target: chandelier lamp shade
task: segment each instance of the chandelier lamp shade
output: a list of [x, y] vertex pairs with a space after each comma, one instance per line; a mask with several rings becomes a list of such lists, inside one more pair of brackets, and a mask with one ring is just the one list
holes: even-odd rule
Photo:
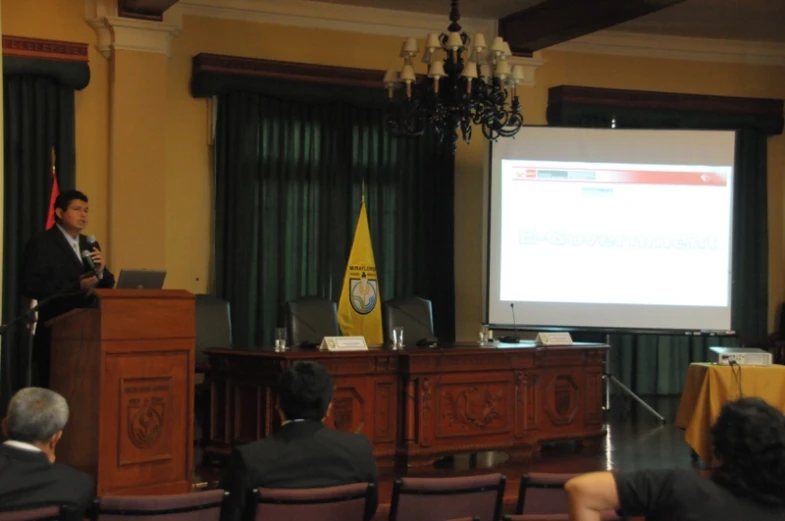
[[404, 64], [401, 70], [391, 69], [386, 72], [383, 80], [388, 96], [385, 124], [387, 130], [397, 137], [415, 137], [423, 135], [430, 125], [442, 140], [452, 139], [454, 147], [461, 138], [467, 143], [471, 141], [473, 124], [479, 126], [485, 138], [493, 141], [514, 136], [523, 125], [522, 108], [515, 89], [524, 79], [522, 65], [511, 66], [508, 60], [512, 55], [509, 44], [502, 37], [495, 37], [488, 47], [484, 34], [478, 33], [471, 37], [460, 26], [459, 0], [451, 0], [450, 23], [447, 33], [431, 33], [426, 38], [422, 62], [428, 65], [427, 77], [418, 78], [414, 69], [414, 61], [420, 52], [418, 39], [408, 37], [403, 43], [400, 54]]

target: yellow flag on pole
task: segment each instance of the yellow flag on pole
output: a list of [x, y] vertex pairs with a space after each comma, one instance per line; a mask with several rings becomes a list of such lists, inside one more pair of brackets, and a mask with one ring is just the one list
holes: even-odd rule
[[338, 321], [343, 334], [347, 336], [364, 336], [368, 345], [383, 345], [383, 332], [381, 310], [381, 298], [378, 286], [378, 280], [364, 199], [361, 204], [359, 216], [345, 274], [338, 307]]

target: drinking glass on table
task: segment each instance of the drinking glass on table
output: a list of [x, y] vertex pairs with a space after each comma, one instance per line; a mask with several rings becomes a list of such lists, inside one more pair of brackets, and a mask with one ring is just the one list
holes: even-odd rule
[[282, 328], [278, 327], [280, 328], [276, 328], [275, 347], [275, 352], [281, 352], [286, 350], [287, 346], [287, 332], [286, 328]]
[[404, 345], [404, 330], [402, 326], [397, 326], [392, 328], [392, 346], [394, 350], [402, 349]]
[[489, 341], [489, 326], [487, 325], [483, 325], [479, 334], [480, 339], [479, 342], [480, 345], [486, 345]]

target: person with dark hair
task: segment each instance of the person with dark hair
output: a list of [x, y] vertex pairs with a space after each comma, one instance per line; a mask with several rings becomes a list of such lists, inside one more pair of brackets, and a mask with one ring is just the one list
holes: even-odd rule
[[[230, 492], [229, 508], [225, 509], [223, 521], [235, 521], [249, 519], [252, 511], [246, 500], [247, 493], [254, 488], [318, 488], [368, 482], [378, 486], [378, 471], [369, 440], [363, 434], [347, 433], [325, 427], [323, 421], [330, 411], [334, 386], [332, 379], [324, 367], [315, 362], [301, 361], [293, 364], [282, 376], [279, 384], [277, 409], [281, 422], [281, 429], [270, 437], [234, 449], [221, 486]], [[371, 518], [376, 509], [378, 499], [374, 496], [370, 511]]]
[[769, 521], [785, 519], [785, 416], [760, 398], [743, 398], [724, 405], [711, 431], [712, 447], [719, 463], [718, 467], [713, 469], [708, 479], [691, 469], [647, 470], [636, 472], [598, 472], [576, 477], [565, 484], [570, 504], [570, 519], [574, 521], [598, 521], [602, 511], [619, 510], [626, 516], [646, 516], [646, 520], [693, 521]]
[[78, 190], [63, 190], [55, 200], [55, 217], [56, 225], [32, 238], [25, 246], [21, 277], [22, 295], [30, 299], [42, 300], [62, 294], [64, 295], [40, 306], [33, 348], [33, 360], [37, 370], [33, 372], [34, 384], [43, 387], [48, 387], [50, 367], [50, 344], [51, 334], [45, 323], [52, 318], [75, 308], [89, 306], [93, 300], [86, 295], [94, 288], [113, 288], [115, 281], [114, 276], [106, 267], [103, 254], [98, 243], [82, 234], [88, 222], [88, 197]]
[[8, 439], [0, 447], [0, 511], [38, 508], [49, 506], [69, 506], [73, 508], [73, 519], [81, 519], [95, 494], [95, 483], [92, 477], [71, 467], [55, 463], [55, 451], [69, 417], [69, 408], [64, 396], [46, 389], [29, 387], [21, 390], [12, 397], [3, 424], [3, 430]]

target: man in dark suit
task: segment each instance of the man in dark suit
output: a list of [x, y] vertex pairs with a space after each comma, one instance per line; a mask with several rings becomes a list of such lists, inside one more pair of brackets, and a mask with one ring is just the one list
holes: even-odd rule
[[[34, 374], [35, 384], [47, 388], [49, 380], [50, 357], [49, 353], [51, 334], [45, 324], [49, 319], [76, 308], [92, 306], [95, 299], [87, 294], [94, 288], [112, 288], [115, 282], [114, 275], [106, 268], [104, 258], [98, 243], [89, 241], [82, 233], [88, 222], [88, 198], [78, 190], [65, 190], [57, 198], [55, 204], [56, 225], [31, 239], [25, 247], [21, 281], [23, 296], [40, 302], [59, 294], [66, 294], [45, 304], [40, 307], [33, 349], [33, 359], [37, 369]], [[96, 269], [89, 268], [82, 255], [87, 250]]]
[[55, 450], [69, 416], [69, 409], [64, 397], [50, 390], [32, 387], [19, 390], [10, 401], [6, 417], [3, 422], [3, 429], [8, 440], [0, 446], [0, 510], [16, 510], [50, 506], [68, 506], [73, 509], [74, 519], [80, 519], [94, 496], [95, 485], [92, 477], [68, 466], [55, 463]]
[[[278, 410], [282, 423], [280, 430], [271, 437], [235, 449], [221, 487], [230, 492], [229, 504], [224, 521], [236, 521], [249, 518], [252, 509], [246, 503], [246, 495], [252, 488], [318, 488], [368, 482], [378, 487], [378, 471], [369, 440], [363, 434], [347, 433], [325, 427], [323, 421], [331, 406], [334, 383], [324, 367], [314, 362], [296, 362], [282, 376], [279, 386], [279, 399]], [[377, 496], [373, 495], [370, 512], [372, 518], [377, 506]]]

